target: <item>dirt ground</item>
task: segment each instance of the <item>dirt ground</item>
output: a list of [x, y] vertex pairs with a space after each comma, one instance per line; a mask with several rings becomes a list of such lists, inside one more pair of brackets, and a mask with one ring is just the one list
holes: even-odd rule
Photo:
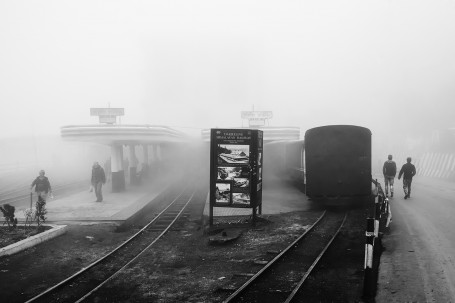
[[[219, 219], [214, 222], [229, 227], [225, 230], [230, 234], [237, 233], [241, 235], [237, 240], [221, 245], [209, 244], [210, 235], [196, 222], [189, 221], [185, 230], [170, 232], [137, 262], [115, 278], [106, 289], [99, 291], [93, 301], [98, 302], [220, 302], [229, 296], [230, 290], [237, 287], [249, 278], [238, 274], [256, 273], [262, 267], [253, 261], [270, 261], [276, 252], [285, 248], [321, 215], [322, 211], [308, 211], [266, 216], [253, 228], [246, 218]], [[66, 234], [12, 256], [0, 258], [0, 297], [8, 302], [23, 302], [86, 266], [134, 234], [135, 230], [116, 232], [117, 224], [98, 224], [86, 225], [74, 224], [69, 226]], [[347, 222], [346, 227], [341, 234], [339, 247], [328, 252], [328, 260], [322, 260], [323, 264], [310, 283], [316, 283], [314, 287], [327, 290], [337, 288], [336, 296], [324, 296], [322, 302], [361, 302], [364, 233], [360, 230], [364, 227], [356, 218], [360, 214], [354, 212], [350, 216], [353, 220]], [[316, 296], [309, 301], [320, 302], [322, 297]], [[329, 288], [330, 281], [338, 281]], [[323, 270], [330, 265], [331, 271]], [[342, 262], [335, 262], [343, 256]]]
[[95, 224], [91, 225], [69, 225], [65, 234], [13, 255], [0, 258], [0, 285], [2, 285], [0, 292], [0, 297], [7, 302], [23, 302], [56, 283], [73, 274], [79, 270], [97, 259], [110, 250], [116, 247], [124, 240], [132, 235], [132, 231], [121, 233], [115, 233], [116, 226], [111, 224]]

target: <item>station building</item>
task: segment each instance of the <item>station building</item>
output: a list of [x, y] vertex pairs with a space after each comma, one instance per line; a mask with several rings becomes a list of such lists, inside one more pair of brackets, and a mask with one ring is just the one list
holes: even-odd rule
[[[100, 124], [86, 125], [71, 125], [61, 127], [61, 135], [62, 139], [70, 141], [78, 141], [95, 143], [105, 145], [110, 147], [110, 165], [112, 177], [112, 192], [119, 192], [125, 190], [125, 175], [129, 174], [131, 183], [135, 185], [138, 181], [137, 176], [139, 166], [142, 171], [149, 171], [151, 162], [160, 162], [164, 161], [166, 156], [171, 158], [172, 154], [169, 150], [176, 150], [175, 146], [185, 144], [188, 140], [188, 136], [180, 131], [161, 125], [134, 125], [116, 124], [117, 116], [121, 116], [125, 113], [123, 108], [91, 108], [91, 115], [100, 116]], [[126, 146], [127, 155], [123, 154]]]

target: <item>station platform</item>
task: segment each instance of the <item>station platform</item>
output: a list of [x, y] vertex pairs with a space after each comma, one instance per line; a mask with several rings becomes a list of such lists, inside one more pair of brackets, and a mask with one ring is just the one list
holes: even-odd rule
[[[109, 184], [103, 185], [103, 202], [96, 202], [96, 198], [94, 192], [89, 192], [89, 187], [87, 184], [87, 189], [76, 193], [60, 197], [55, 195], [53, 199], [48, 198], [46, 205], [47, 213], [47, 223], [59, 223], [69, 221], [122, 221], [126, 220], [142, 209], [146, 205], [161, 193], [166, 188], [165, 184], [154, 183], [154, 185], [146, 184], [138, 186], [129, 185], [124, 192], [116, 193], [112, 193]], [[284, 183], [274, 183], [269, 186], [264, 186], [263, 193], [263, 200], [262, 215], [267, 215], [285, 213], [295, 211], [303, 211], [311, 209], [311, 204], [303, 193], [291, 185]], [[235, 216], [248, 216], [252, 214], [251, 208], [234, 208], [216, 207], [214, 210], [214, 217]], [[30, 206], [16, 206], [16, 216], [20, 222], [25, 221], [24, 210]], [[209, 202], [207, 198], [204, 210], [204, 215], [209, 216]], [[35, 194], [33, 198], [35, 202]]]
[[[96, 202], [96, 197], [94, 192], [89, 192], [89, 187], [87, 184], [87, 189], [70, 195], [61, 197], [55, 195], [53, 199], [48, 198], [46, 203], [47, 215], [46, 215], [48, 223], [67, 221], [119, 221], [127, 219], [141, 209], [163, 191], [164, 187], [157, 184], [153, 186], [150, 185], [128, 186], [124, 192], [112, 193], [109, 184], [103, 186], [103, 202]], [[16, 207], [16, 216], [20, 222], [25, 220], [24, 211], [28, 206]], [[35, 201], [35, 194], [33, 198]]]
[[[305, 211], [310, 210], [313, 206], [305, 194], [290, 184], [283, 182], [279, 182], [275, 180], [264, 183], [262, 197], [262, 215], [268, 215], [284, 213], [296, 211]], [[218, 207], [214, 207], [213, 211], [214, 213], [214, 217], [235, 216], [248, 216], [252, 214], [252, 208], [240, 208]], [[204, 210], [204, 215], [209, 217], [209, 200], [208, 198]]]

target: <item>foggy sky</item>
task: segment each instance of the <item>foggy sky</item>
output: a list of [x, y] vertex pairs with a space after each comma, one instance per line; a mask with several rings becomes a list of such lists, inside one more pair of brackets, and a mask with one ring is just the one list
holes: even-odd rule
[[273, 110], [272, 126], [300, 126], [303, 133], [308, 128], [330, 124], [350, 124], [368, 127], [375, 134], [383, 135], [389, 132], [399, 138], [409, 133], [416, 134], [427, 129], [454, 127], [455, 87], [455, 1], [449, 1], [189, 1], [0, 1], [0, 99], [2, 111], [0, 122], [0, 138], [17, 135], [58, 134], [62, 125], [98, 123], [97, 117], [89, 117], [89, 107], [125, 107], [122, 123], [162, 124], [199, 132], [201, 128], [241, 126], [240, 110]]

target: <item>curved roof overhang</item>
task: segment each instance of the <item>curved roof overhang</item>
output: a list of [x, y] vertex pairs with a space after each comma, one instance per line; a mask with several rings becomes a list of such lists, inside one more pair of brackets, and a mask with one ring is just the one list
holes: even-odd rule
[[89, 142], [107, 145], [140, 144], [182, 143], [188, 141], [187, 135], [181, 132], [166, 126], [156, 125], [71, 125], [61, 127], [61, 136], [64, 140]]

